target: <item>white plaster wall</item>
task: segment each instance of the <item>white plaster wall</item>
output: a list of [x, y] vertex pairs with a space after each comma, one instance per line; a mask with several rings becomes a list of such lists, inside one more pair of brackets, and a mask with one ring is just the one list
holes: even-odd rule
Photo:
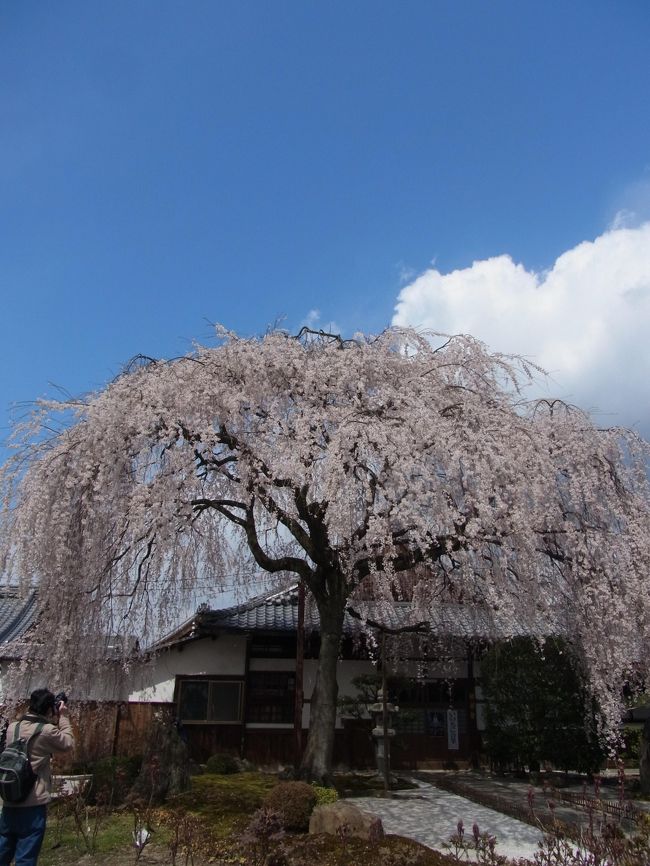
[[172, 702], [174, 698], [175, 676], [180, 675], [206, 675], [225, 676], [230, 675], [243, 676], [245, 671], [246, 645], [246, 637], [238, 635], [221, 635], [215, 640], [208, 638], [183, 645], [182, 650], [172, 649], [160, 653], [153, 661], [134, 673], [128, 700], [134, 702]]
[[[337, 678], [339, 686], [339, 696], [350, 695], [354, 696], [357, 691], [351, 681], [356, 676], [375, 673], [377, 669], [370, 660], [340, 660], [337, 664]], [[318, 661], [309, 659], [304, 661], [304, 694], [306, 699], [311, 698], [315, 683]]]
[[[208, 638], [184, 645], [182, 650], [172, 649], [162, 653], [146, 666], [134, 673], [128, 699], [135, 702], [172, 702], [174, 698], [175, 679], [176, 675], [187, 675], [244, 676], [246, 664], [246, 637], [242, 635], [223, 635], [215, 640]], [[376, 673], [377, 669], [370, 660], [340, 660], [337, 664], [337, 675], [339, 686], [339, 696], [355, 695], [357, 691], [352, 681], [357, 676]], [[303, 728], [309, 728], [311, 698], [315, 682], [318, 663], [316, 659], [308, 659], [304, 661], [303, 685], [305, 702], [303, 706], [302, 722]], [[467, 663], [464, 659], [449, 663], [427, 666], [429, 678], [462, 678], [467, 676]], [[296, 659], [253, 658], [249, 660], [249, 670], [254, 671], [296, 671]], [[255, 724], [250, 727], [272, 727], [269, 725]], [[414, 663], [411, 675], [416, 676], [416, 667]], [[342, 727], [341, 719], [337, 717], [337, 727]]]
[[[353, 678], [360, 675], [375, 673], [376, 669], [373, 663], [368, 660], [340, 660], [337, 664], [337, 678], [339, 686], [339, 696], [356, 695], [357, 691], [352, 682]], [[304, 661], [304, 700], [309, 700], [312, 695], [315, 682], [318, 662], [312, 659]], [[308, 729], [310, 716], [310, 704], [303, 704], [302, 727]], [[342, 728], [341, 719], [337, 716], [336, 728]]]

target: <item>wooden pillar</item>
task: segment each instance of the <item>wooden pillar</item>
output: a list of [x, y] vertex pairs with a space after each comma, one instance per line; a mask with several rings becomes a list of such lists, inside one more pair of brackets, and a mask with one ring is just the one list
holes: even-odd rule
[[305, 591], [304, 582], [300, 580], [298, 586], [298, 614], [296, 644], [295, 698], [294, 711], [294, 763], [296, 771], [299, 769], [302, 757], [302, 722], [304, 689], [303, 685], [304, 675], [304, 626], [305, 604]]
[[475, 688], [476, 686], [474, 674], [474, 657], [472, 647], [469, 641], [466, 643], [467, 653], [467, 699], [466, 703], [467, 719], [467, 736], [469, 747], [469, 753], [468, 757], [471, 765], [473, 766], [478, 763], [479, 743], [479, 736], [477, 726], [476, 699]]
[[106, 706], [114, 706], [115, 716], [113, 731], [112, 748], [111, 752], [112, 756], [116, 756], [119, 754], [120, 732], [120, 720], [122, 713], [122, 708], [126, 702], [115, 702], [115, 704]]
[[247, 632], [246, 637], [245, 664], [243, 685], [242, 708], [242, 717], [240, 737], [240, 745], [239, 752], [242, 759], [246, 758], [246, 722], [248, 714], [247, 710], [248, 696], [248, 689], [250, 662], [250, 650], [252, 638], [251, 634]]
[[384, 794], [388, 796], [390, 788], [390, 739], [388, 735], [388, 705], [387, 682], [386, 638], [386, 634], [382, 630], [381, 639], [382, 673], [382, 709], [383, 747], [384, 751], [383, 768]]

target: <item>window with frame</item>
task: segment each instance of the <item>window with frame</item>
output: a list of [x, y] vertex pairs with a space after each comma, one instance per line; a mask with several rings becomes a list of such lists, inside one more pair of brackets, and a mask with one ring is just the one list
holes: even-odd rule
[[393, 726], [403, 734], [425, 734], [432, 737], [447, 737], [447, 709], [455, 709], [457, 713], [458, 732], [465, 735], [467, 728], [467, 715], [465, 705], [467, 683], [455, 681], [452, 686], [446, 681], [439, 680], [429, 681], [400, 681], [389, 682], [391, 692], [400, 708], [400, 712], [393, 717]]
[[225, 680], [204, 678], [198, 679], [187, 678], [179, 680], [178, 697], [178, 717], [184, 723], [238, 724], [242, 722], [242, 704], [243, 684], [242, 680]]
[[297, 645], [296, 638], [291, 636], [275, 635], [271, 636], [267, 635], [255, 635], [251, 638], [250, 649], [250, 658], [295, 658]]
[[292, 723], [294, 719], [295, 695], [295, 672], [277, 672], [255, 671], [249, 673], [247, 697], [247, 708], [246, 721], [252, 723]]

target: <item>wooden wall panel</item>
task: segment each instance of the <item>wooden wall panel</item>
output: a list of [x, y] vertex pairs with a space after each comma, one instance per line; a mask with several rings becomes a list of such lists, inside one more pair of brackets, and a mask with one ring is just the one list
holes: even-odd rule
[[70, 716], [75, 738], [75, 748], [72, 753], [55, 755], [53, 765], [55, 773], [71, 771], [76, 764], [82, 764], [109, 757], [113, 754], [114, 738], [119, 704], [111, 702], [85, 702], [81, 705], [71, 701], [70, 708]]
[[114, 736], [113, 753], [119, 755], [128, 756], [143, 755], [150, 732], [157, 721], [162, 721], [168, 724], [173, 724], [175, 708], [173, 704], [165, 703], [120, 703], [118, 711]]
[[[159, 721], [174, 724], [175, 705], [166, 703], [110, 703], [71, 705], [71, 717], [77, 743], [74, 754], [55, 757], [55, 772], [69, 772], [75, 765], [115, 755], [132, 756], [142, 754], [153, 725]], [[244, 757], [254, 765], [271, 768], [293, 765], [295, 757], [294, 733], [292, 729], [246, 729], [241, 725], [186, 725], [182, 732], [187, 741], [192, 760], [203, 763], [214, 753], [227, 753]], [[398, 736], [391, 745], [392, 764], [395, 769], [413, 769], [429, 766], [441, 766], [449, 762], [465, 763], [477, 752], [480, 745], [476, 736], [461, 733], [458, 751], [449, 751], [445, 737], [411, 734]], [[349, 721], [335, 734], [334, 765], [357, 769], [372, 768], [375, 764], [373, 740], [369, 735], [370, 723]], [[303, 748], [307, 738], [304, 731]]]
[[194, 760], [203, 763], [211, 756], [218, 753], [227, 753], [240, 757], [242, 736], [242, 725], [211, 725], [186, 725], [183, 729], [183, 735], [187, 740], [190, 757]]

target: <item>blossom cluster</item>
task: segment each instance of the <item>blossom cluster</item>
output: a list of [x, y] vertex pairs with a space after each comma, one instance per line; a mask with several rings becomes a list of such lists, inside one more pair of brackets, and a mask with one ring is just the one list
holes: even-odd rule
[[365, 594], [390, 604], [405, 587], [422, 617], [440, 600], [483, 606], [493, 612], [496, 629], [521, 620], [540, 638], [560, 630], [577, 644], [608, 723], [616, 718], [621, 682], [647, 658], [650, 531], [646, 444], [626, 429], [598, 429], [584, 412], [556, 401], [527, 401], [526, 385], [537, 372], [521, 359], [494, 354], [471, 336], [444, 337], [393, 328], [376, 337], [296, 339], [279, 332], [251, 340], [224, 333], [215, 347], [198, 346], [185, 357], [135, 364], [103, 389], [77, 401], [43, 401], [16, 434], [16, 453], [2, 469], [2, 551], [5, 574], [39, 588], [41, 662], [64, 683], [95, 665], [105, 650], [105, 636], [138, 633], [143, 643], [169, 625], [199, 582], [218, 588], [267, 572], [299, 576], [324, 612], [327, 601]]

